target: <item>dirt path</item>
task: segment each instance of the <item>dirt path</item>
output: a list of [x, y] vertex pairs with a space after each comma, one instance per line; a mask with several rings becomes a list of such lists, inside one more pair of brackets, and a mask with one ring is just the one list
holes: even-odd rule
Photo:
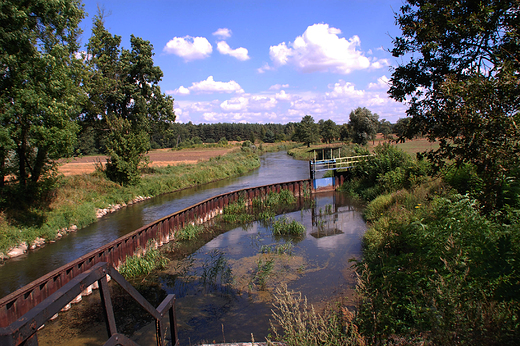
[[[193, 164], [199, 161], [204, 161], [217, 156], [226, 154], [236, 149], [237, 148], [216, 148], [194, 149], [184, 149], [176, 151], [173, 151], [169, 149], [162, 149], [151, 151], [148, 155], [150, 158], [150, 166], [160, 167], [162, 166], [184, 164]], [[100, 156], [93, 156], [74, 158], [67, 162], [65, 161], [59, 168], [59, 172], [65, 175], [74, 175], [94, 172], [97, 164], [102, 164], [106, 162], [106, 156]]]

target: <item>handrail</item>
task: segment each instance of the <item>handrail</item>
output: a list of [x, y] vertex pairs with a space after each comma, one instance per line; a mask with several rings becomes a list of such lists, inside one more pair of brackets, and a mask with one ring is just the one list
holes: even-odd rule
[[[190, 223], [202, 223], [221, 213], [224, 207], [244, 196], [250, 200], [256, 197], [265, 195], [272, 191], [278, 192], [283, 189], [289, 190], [296, 196], [301, 196], [307, 191], [311, 191], [312, 185], [309, 179], [252, 187], [221, 194], [210, 198], [169, 215], [144, 226], [66, 264], [56, 269], [12, 293], [0, 299], [0, 327], [6, 327], [65, 285], [75, 277], [93, 267], [96, 263], [105, 262], [116, 268], [130, 256], [140, 249], [144, 249], [149, 239], [154, 239], [158, 246], [175, 239], [176, 232]], [[92, 286], [85, 286], [83, 292], [78, 292], [77, 296], [86, 295], [92, 290]], [[69, 302], [73, 300], [76, 296], [71, 298]]]
[[66, 284], [48, 297], [38, 305], [5, 328], [0, 328], [0, 345], [13, 346], [24, 344], [38, 345], [37, 332], [42, 326], [88, 286], [97, 282], [100, 289], [100, 295], [103, 308], [108, 335], [108, 339], [105, 345], [138, 345], [125, 336], [118, 334], [107, 279], [107, 274], [116, 282], [155, 319], [157, 330], [156, 337], [158, 346], [165, 345], [165, 331], [162, 319], [168, 311], [172, 345], [179, 345], [177, 330], [177, 325], [174, 308], [176, 296], [170, 293], [156, 309], [127, 281], [109, 263], [101, 262], [72, 279]]

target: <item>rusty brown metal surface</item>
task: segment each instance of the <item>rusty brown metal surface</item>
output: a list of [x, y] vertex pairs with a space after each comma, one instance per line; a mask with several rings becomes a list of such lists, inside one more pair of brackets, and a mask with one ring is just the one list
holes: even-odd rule
[[[144, 248], [149, 239], [156, 239], [159, 245], [175, 239], [175, 232], [190, 222], [197, 223], [201, 220], [206, 220], [220, 213], [224, 207], [242, 197], [250, 199], [267, 194], [271, 191], [279, 191], [286, 188], [296, 196], [301, 196], [306, 191], [311, 191], [312, 185], [310, 180], [301, 180], [291, 182], [272, 184], [248, 188], [215, 196], [167, 216], [142, 227], [67, 264], [45, 275], [12, 293], [0, 299], [0, 328], [8, 326], [37, 305], [56, 292], [74, 278], [88, 270], [98, 263], [107, 262], [112, 266], [117, 268], [128, 256], [132, 256], [138, 248]], [[76, 296], [70, 297], [70, 301], [82, 292], [78, 292]]]

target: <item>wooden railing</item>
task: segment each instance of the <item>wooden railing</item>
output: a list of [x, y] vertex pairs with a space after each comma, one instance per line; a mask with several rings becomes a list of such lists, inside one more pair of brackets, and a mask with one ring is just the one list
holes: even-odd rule
[[[77, 276], [89, 270], [98, 263], [105, 262], [116, 268], [139, 249], [144, 249], [150, 239], [154, 239], [159, 246], [170, 241], [175, 240], [176, 232], [189, 223], [200, 224], [222, 213], [224, 207], [242, 197], [249, 200], [266, 195], [272, 191], [279, 192], [283, 189], [291, 191], [295, 196], [302, 196], [306, 193], [310, 193], [312, 187], [310, 179], [266, 185], [243, 189], [215, 196], [146, 225], [59, 268], [45, 275], [12, 293], [0, 299], [0, 328], [5, 328], [56, 292]], [[71, 301], [75, 300], [79, 301], [82, 295], [90, 294], [94, 285], [87, 286], [75, 297], [71, 297]]]

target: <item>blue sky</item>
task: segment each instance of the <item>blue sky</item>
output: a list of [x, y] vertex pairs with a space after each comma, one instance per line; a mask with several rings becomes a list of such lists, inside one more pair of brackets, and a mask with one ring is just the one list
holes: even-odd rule
[[350, 111], [358, 107], [365, 107], [392, 123], [405, 116], [405, 105], [394, 102], [386, 95], [392, 66], [397, 66], [398, 61], [387, 51], [392, 47], [392, 39], [401, 33], [395, 24], [394, 13], [403, 5], [401, 1], [354, 0], [333, 1], [329, 0], [312, 1], [200, 0], [83, 0], [88, 17], [82, 23], [84, 45], [91, 34], [92, 20], [100, 5], [108, 15], [105, 20], [105, 27], [113, 34], [122, 36], [122, 45], [128, 49], [131, 34], [150, 41], [154, 48], [154, 62], [162, 69], [164, 76], [160, 84], [162, 92], [173, 96], [177, 122], [209, 123], [226, 122], [273, 123], [299, 122], [304, 115], [311, 115], [316, 121], [331, 119], [338, 124], [348, 123]]

